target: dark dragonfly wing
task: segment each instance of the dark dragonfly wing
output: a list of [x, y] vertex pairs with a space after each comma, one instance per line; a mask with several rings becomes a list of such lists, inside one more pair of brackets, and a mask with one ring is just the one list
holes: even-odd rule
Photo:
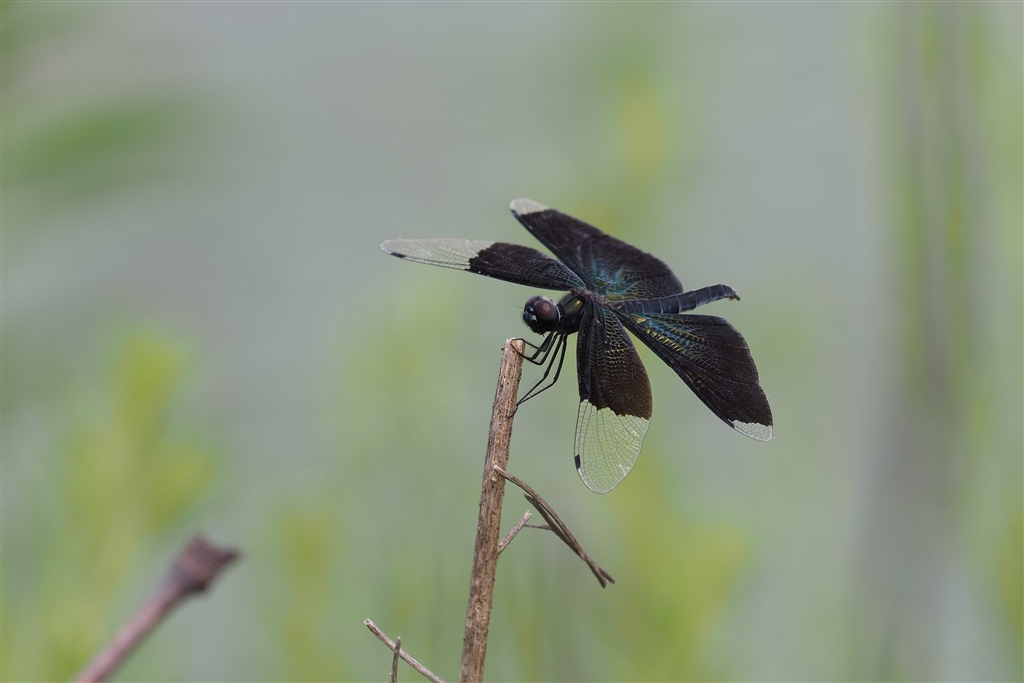
[[399, 239], [387, 240], [380, 245], [383, 251], [408, 260], [477, 273], [498, 279], [538, 288], [563, 291], [585, 288], [579, 277], [562, 263], [535, 249], [515, 244], [450, 238], [429, 239]]
[[772, 413], [766, 397], [758, 382], [758, 372], [745, 341], [738, 331], [725, 320], [717, 317], [700, 315], [631, 313], [618, 316], [630, 331], [639, 338], [679, 375], [711, 411], [738, 431], [754, 439], [765, 441], [772, 439]]
[[666, 264], [657, 258], [613, 237], [578, 219], [527, 199], [518, 199], [511, 203], [512, 212], [521, 224], [585, 282], [588, 288], [604, 295], [611, 301], [634, 299], [655, 299], [684, 292], [682, 285]]
[[578, 334], [577, 359], [580, 401], [575, 442], [575, 464], [584, 484], [597, 493], [608, 493], [623, 480], [635, 464], [650, 423], [652, 404], [651, 390], [645, 369], [629, 337], [618, 318], [596, 303], [588, 302]]

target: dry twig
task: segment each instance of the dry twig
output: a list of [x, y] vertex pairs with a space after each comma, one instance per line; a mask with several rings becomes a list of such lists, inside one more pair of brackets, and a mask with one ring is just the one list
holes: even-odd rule
[[229, 564], [238, 558], [239, 554], [236, 550], [219, 547], [198, 536], [192, 538], [173, 563], [163, 584], [133, 617], [117, 633], [114, 638], [74, 679], [80, 683], [105, 681], [151, 630], [180, 602], [188, 596], [205, 591], [217, 575]]
[[[397, 643], [393, 641], [370, 619], [365, 619], [364, 624], [375, 635], [390, 649], [399, 657], [406, 662], [419, 673], [434, 683], [445, 683], [445, 681], [434, 674], [400, 647], [400, 638]], [[397, 677], [396, 666], [396, 659], [393, 663], [393, 675]]]
[[401, 648], [401, 636], [397, 636], [395, 642], [395, 646], [390, 679], [390, 683], [397, 683], [398, 667], [398, 663], [400, 658]]
[[540, 513], [547, 522], [547, 526], [533, 525], [525, 525], [534, 528], [541, 528], [551, 530], [583, 560], [590, 568], [602, 587], [606, 587], [608, 583], [615, 583], [613, 577], [596, 563], [584, 550], [565, 524], [546, 501], [528, 485], [520, 479], [506, 472], [502, 467], [495, 465], [494, 471], [523, 490], [526, 498]]
[[508, 545], [524, 526], [537, 526], [527, 524], [532, 515], [532, 514], [528, 509], [523, 516], [498, 545], [498, 551], [499, 555]]
[[477, 529], [459, 683], [477, 683], [482, 682], [498, 555], [501, 514], [505, 480], [495, 475], [494, 467], [507, 467], [514, 414], [525, 346], [521, 339], [508, 339], [505, 344], [493, 408], [484, 469]]

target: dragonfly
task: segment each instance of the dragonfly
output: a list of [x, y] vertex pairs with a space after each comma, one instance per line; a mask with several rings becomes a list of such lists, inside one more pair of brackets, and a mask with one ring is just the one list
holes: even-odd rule
[[449, 238], [386, 240], [380, 249], [402, 259], [466, 271], [538, 289], [567, 292], [557, 301], [537, 294], [526, 301], [522, 319], [533, 332], [544, 335], [540, 344], [530, 344], [524, 359], [545, 368], [540, 380], [518, 400], [520, 404], [554, 385], [559, 378], [570, 336], [576, 333], [576, 358], [579, 399], [573, 459], [582, 482], [595, 493], [609, 493], [627, 476], [637, 461], [652, 417], [652, 395], [648, 376], [629, 334], [637, 338], [666, 363], [716, 416], [740, 433], [763, 442], [773, 438], [773, 416], [747, 343], [738, 331], [723, 318], [688, 313], [699, 306], [723, 299], [740, 300], [733, 288], [720, 284], [687, 291], [664, 262], [578, 219], [526, 198], [512, 201], [511, 213], [555, 258], [536, 249], [512, 243]]

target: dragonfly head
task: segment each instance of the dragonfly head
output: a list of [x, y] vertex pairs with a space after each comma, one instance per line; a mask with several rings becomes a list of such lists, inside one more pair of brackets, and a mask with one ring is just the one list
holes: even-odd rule
[[533, 296], [525, 303], [523, 314], [524, 321], [532, 331], [541, 334], [555, 330], [558, 326], [561, 316], [558, 306], [550, 299], [539, 296]]

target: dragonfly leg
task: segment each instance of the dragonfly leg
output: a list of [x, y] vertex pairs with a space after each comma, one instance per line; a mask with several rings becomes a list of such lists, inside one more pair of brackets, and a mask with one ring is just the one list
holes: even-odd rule
[[541, 365], [545, 363], [553, 340], [554, 334], [548, 334], [539, 346], [533, 344], [523, 338], [519, 338], [525, 345], [533, 349], [533, 353], [525, 353], [519, 354], [523, 359], [535, 365]]
[[[562, 367], [567, 346], [567, 335], [557, 335], [559, 339], [550, 353], [546, 354], [550, 359], [540, 380], [521, 398], [517, 402], [517, 406], [534, 397], [553, 386], [558, 380]], [[549, 375], [557, 355], [558, 362], [554, 377], [546, 386], [542, 386]]]

